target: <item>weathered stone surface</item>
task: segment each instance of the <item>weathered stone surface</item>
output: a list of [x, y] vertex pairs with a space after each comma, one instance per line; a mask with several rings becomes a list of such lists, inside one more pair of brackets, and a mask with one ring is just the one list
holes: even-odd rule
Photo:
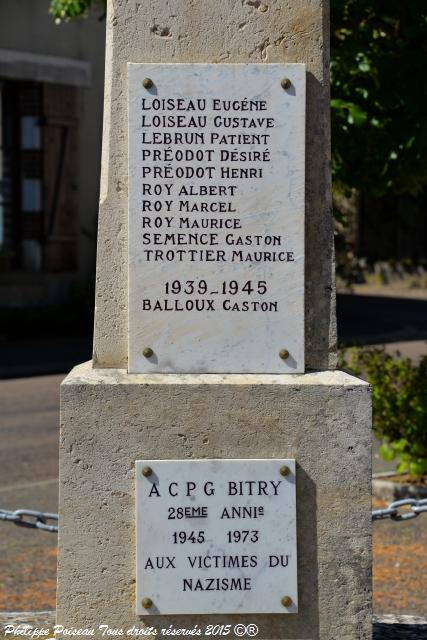
[[126, 66], [128, 62], [173, 62], [230, 63], [249, 62], [268, 63], [290, 62], [307, 63], [306, 194], [306, 273], [305, 298], [306, 316], [306, 367], [310, 369], [334, 368], [336, 362], [335, 295], [334, 291], [333, 242], [330, 191], [329, 148], [328, 15], [329, 3], [325, 0], [305, 0], [289, 2], [282, 0], [224, 0], [220, 3], [209, 0], [145, 0], [110, 0], [108, 4], [103, 153], [98, 246], [94, 362], [97, 367], [127, 367], [127, 81]]
[[87, 364], [75, 368], [62, 384], [62, 414], [60, 460], [60, 519], [58, 593], [58, 623], [92, 627], [100, 622], [126, 628], [144, 620], [135, 616], [135, 494], [134, 461], [138, 459], [243, 458], [295, 458], [297, 462], [297, 533], [299, 589], [299, 613], [294, 615], [208, 616], [150, 616], [148, 624], [188, 626], [192, 624], [254, 622], [260, 627], [260, 640], [286, 639], [357, 640], [371, 638], [370, 600], [371, 526], [371, 447], [369, 385], [340, 371], [286, 376], [262, 375], [172, 375], [128, 374], [123, 370], [99, 370]]

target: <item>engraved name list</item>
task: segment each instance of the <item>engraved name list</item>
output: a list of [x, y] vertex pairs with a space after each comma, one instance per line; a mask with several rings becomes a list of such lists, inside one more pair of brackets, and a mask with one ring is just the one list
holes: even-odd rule
[[[129, 65], [130, 90], [129, 187], [129, 371], [189, 371], [235, 372], [244, 371], [296, 372], [303, 369], [303, 286], [304, 110], [304, 88], [303, 65], [290, 65], [293, 79], [285, 89], [282, 65], [269, 65], [275, 72], [272, 77], [257, 65], [176, 65], [174, 74], [168, 65]], [[258, 346], [251, 344], [256, 333]], [[286, 350], [287, 358], [280, 356]]]

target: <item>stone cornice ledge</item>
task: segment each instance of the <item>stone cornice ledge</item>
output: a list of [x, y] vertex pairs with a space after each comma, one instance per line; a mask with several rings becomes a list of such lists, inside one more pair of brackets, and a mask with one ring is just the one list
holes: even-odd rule
[[369, 387], [368, 383], [341, 370], [309, 372], [304, 374], [190, 374], [165, 373], [143, 374], [128, 374], [125, 369], [100, 369], [91, 367], [93, 362], [89, 361], [75, 367], [62, 383], [62, 386], [80, 384], [163, 385], [237, 385], [252, 386], [259, 385], [312, 386]]

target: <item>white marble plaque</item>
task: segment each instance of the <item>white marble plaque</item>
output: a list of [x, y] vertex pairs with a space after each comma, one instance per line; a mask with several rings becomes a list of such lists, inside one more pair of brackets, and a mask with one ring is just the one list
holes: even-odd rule
[[292, 373], [304, 371], [304, 180], [305, 158], [305, 65], [298, 64], [128, 64], [129, 83], [129, 372], [238, 373]]
[[221, 460], [184, 460], [140, 460], [136, 462], [137, 572], [137, 614], [280, 613], [296, 613], [298, 609], [296, 532], [295, 460]]

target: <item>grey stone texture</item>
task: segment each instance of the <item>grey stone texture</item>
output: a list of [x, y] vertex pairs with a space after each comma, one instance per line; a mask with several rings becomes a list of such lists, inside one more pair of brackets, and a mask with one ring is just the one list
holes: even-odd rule
[[[190, 627], [194, 624], [252, 622], [259, 626], [259, 640], [368, 640], [372, 632], [370, 578], [371, 556], [371, 442], [369, 385], [340, 371], [293, 375], [220, 375], [128, 374], [122, 369], [93, 369], [90, 362], [75, 368], [61, 385], [62, 414], [60, 444], [60, 521], [57, 623], [81, 627], [102, 624], [125, 628], [146, 625]], [[138, 618], [135, 613], [135, 459], [182, 459], [213, 458], [295, 458], [297, 462], [297, 524], [300, 613], [294, 615], [172, 616]]]
[[335, 292], [330, 182], [329, 62], [329, 4], [327, 0], [160, 0], [108, 0], [103, 149], [98, 242], [94, 355], [94, 367], [127, 367], [127, 62], [269, 63], [292, 62], [307, 63], [306, 195], [306, 277], [305, 298], [306, 320], [306, 368], [311, 369], [334, 369], [336, 362]]

